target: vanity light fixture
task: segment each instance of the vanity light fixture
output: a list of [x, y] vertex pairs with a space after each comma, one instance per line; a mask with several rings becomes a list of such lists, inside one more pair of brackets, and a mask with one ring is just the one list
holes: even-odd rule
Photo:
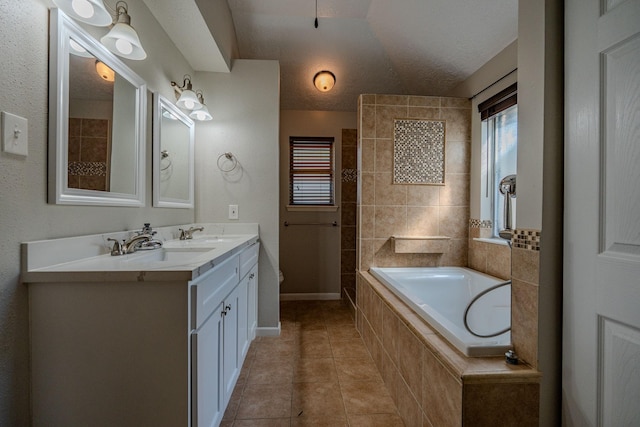
[[102, 0], [53, 0], [53, 3], [61, 9], [65, 14], [74, 19], [95, 26], [109, 26], [112, 22], [112, 18], [110, 14], [107, 10]]
[[189, 115], [189, 117], [195, 120], [202, 121], [207, 121], [212, 120], [212, 117], [206, 105], [205, 106], [203, 95], [201, 91], [199, 91], [196, 93], [200, 103], [202, 107], [200, 109], [192, 111]]
[[101, 38], [101, 42], [112, 52], [117, 55], [128, 59], [137, 60], [142, 60], [146, 58], [147, 54], [143, 48], [136, 32], [130, 24], [131, 19], [128, 13], [128, 5], [123, 1], [116, 2], [116, 13], [117, 15], [116, 22], [109, 32]]
[[176, 104], [178, 107], [189, 110], [198, 110], [202, 108], [202, 104], [195, 93], [192, 88], [191, 78], [189, 75], [185, 75], [184, 77], [182, 86], [179, 86], [176, 82], [172, 81], [170, 86], [173, 86], [176, 91], [180, 93], [180, 96]]
[[115, 78], [115, 74], [114, 70], [113, 70], [101, 61], [100, 60], [96, 60], [95, 64], [96, 70], [98, 74], [103, 79], [108, 82], [114, 82]]
[[336, 76], [330, 71], [324, 70], [319, 72], [314, 76], [313, 81], [314, 84], [317, 89], [322, 92], [327, 92], [331, 90], [334, 86], [336, 81]]

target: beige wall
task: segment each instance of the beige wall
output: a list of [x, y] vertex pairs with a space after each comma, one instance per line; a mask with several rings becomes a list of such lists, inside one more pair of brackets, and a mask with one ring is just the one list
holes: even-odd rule
[[[151, 121], [148, 119], [146, 206], [142, 208], [71, 206], [48, 205], [46, 200], [47, 188], [48, 34], [50, 2], [45, 0], [0, 0], [0, 79], [3, 83], [0, 87], [0, 109], [28, 118], [29, 154], [26, 158], [0, 153], [0, 237], [0, 345], [0, 426], [21, 426], [29, 424], [29, 369], [27, 288], [20, 283], [20, 242], [138, 228], [145, 222], [151, 222], [153, 226], [188, 223], [194, 220], [194, 210], [151, 208]], [[173, 96], [169, 82], [192, 70], [140, 0], [128, 0], [129, 8], [134, 25], [149, 56], [145, 61], [126, 61], [130, 66], [147, 81], [150, 90], [161, 90], [165, 96]]]
[[340, 275], [341, 252], [340, 247], [341, 227], [321, 226], [294, 226], [284, 227], [284, 221], [291, 223], [331, 223], [335, 221], [342, 226], [341, 217], [343, 206], [332, 212], [295, 212], [287, 210], [289, 191], [288, 167], [289, 163], [289, 136], [314, 136], [335, 138], [336, 201], [341, 201], [342, 189], [340, 175], [342, 167], [342, 129], [354, 129], [356, 125], [356, 112], [303, 111], [295, 110], [282, 110], [281, 114], [280, 129], [280, 266], [285, 278], [280, 290], [280, 294], [306, 294], [318, 297], [336, 296], [340, 294]]
[[[214, 120], [198, 124], [196, 130], [196, 221], [201, 222], [253, 222], [259, 224], [261, 241], [259, 273], [258, 327], [263, 328], [277, 328], [279, 320], [278, 286], [279, 250], [278, 207], [277, 203], [278, 185], [279, 81], [279, 65], [277, 61], [235, 60], [231, 73], [195, 73], [194, 80], [201, 89], [210, 95], [205, 100]], [[225, 152], [231, 152], [238, 161], [238, 167], [227, 175], [217, 168], [217, 159]], [[228, 220], [228, 208], [230, 204], [238, 205], [239, 220]]]
[[[460, 98], [383, 95], [362, 95], [359, 99], [359, 135], [358, 158], [360, 172], [358, 214], [358, 270], [366, 270], [372, 266], [408, 266], [467, 265], [467, 249], [469, 205], [470, 101]], [[393, 143], [393, 121], [403, 118], [446, 120], [445, 163], [445, 185], [392, 185]], [[447, 236], [451, 238], [449, 252], [445, 254], [395, 254], [390, 238], [394, 235], [423, 236]]]

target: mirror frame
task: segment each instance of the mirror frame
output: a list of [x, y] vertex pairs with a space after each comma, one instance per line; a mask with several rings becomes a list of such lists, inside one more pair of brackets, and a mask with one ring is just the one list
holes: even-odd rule
[[[153, 133], [153, 203], [154, 207], [178, 208], [194, 208], [194, 167], [195, 157], [194, 153], [195, 147], [195, 122], [174, 104], [159, 93], [155, 91], [154, 96]], [[162, 131], [161, 127], [162, 119], [162, 108], [167, 110], [188, 127], [189, 131], [188, 154], [188, 163], [189, 167], [188, 176], [188, 199], [163, 198], [160, 194], [160, 187], [162, 139]]]
[[[147, 87], [145, 81], [71, 19], [57, 8], [51, 8], [50, 13], [50, 48], [49, 93], [48, 196], [48, 203], [68, 205], [121, 206], [141, 207], [145, 205], [145, 157], [146, 135], [146, 97]], [[69, 88], [69, 42], [71, 38], [112, 69], [136, 88], [136, 109], [134, 142], [137, 146], [136, 157], [135, 189], [133, 194], [69, 188], [68, 182]]]

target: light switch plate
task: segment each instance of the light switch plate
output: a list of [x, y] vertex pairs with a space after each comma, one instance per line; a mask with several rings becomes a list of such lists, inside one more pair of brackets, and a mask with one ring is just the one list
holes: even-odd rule
[[1, 112], [2, 141], [3, 151], [9, 153], [24, 156], [28, 156], [28, 123], [27, 119], [7, 112]]
[[231, 219], [238, 219], [238, 205], [229, 205], [229, 214], [228, 218]]

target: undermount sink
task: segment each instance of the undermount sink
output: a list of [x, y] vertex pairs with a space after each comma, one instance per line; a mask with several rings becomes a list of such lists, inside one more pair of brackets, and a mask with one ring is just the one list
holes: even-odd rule
[[140, 262], [144, 263], [153, 262], [165, 262], [174, 264], [185, 263], [185, 264], [190, 262], [200, 255], [215, 249], [215, 247], [197, 248], [174, 247], [176, 248], [165, 248], [149, 251], [144, 253], [138, 252], [132, 257], [127, 260], [129, 262]]

